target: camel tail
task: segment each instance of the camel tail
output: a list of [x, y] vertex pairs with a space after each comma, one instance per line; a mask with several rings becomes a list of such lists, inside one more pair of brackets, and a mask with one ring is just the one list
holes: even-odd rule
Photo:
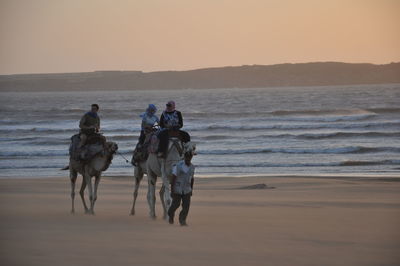
[[59, 169], [62, 170], [68, 170], [69, 169], [69, 165], [65, 166], [66, 167]]

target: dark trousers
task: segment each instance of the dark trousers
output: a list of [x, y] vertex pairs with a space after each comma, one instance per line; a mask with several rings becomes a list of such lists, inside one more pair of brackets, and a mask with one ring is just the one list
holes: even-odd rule
[[173, 217], [175, 216], [175, 212], [179, 207], [182, 200], [182, 209], [179, 215], [179, 221], [181, 224], [186, 222], [186, 219], [189, 211], [191, 198], [191, 193], [185, 194], [185, 195], [173, 193], [172, 196], [172, 202], [168, 212], [169, 217]]
[[[158, 136], [159, 140], [159, 145], [158, 152], [166, 153], [168, 148], [169, 135], [169, 130], [165, 129], [161, 131]], [[183, 142], [185, 143], [190, 141], [190, 136], [186, 131], [180, 130], [178, 132], [179, 139]]]

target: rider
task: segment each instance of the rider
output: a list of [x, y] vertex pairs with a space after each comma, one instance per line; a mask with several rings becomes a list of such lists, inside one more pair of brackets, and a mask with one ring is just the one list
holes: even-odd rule
[[91, 111], [87, 112], [81, 119], [79, 124], [80, 132], [80, 139], [79, 148], [84, 146], [89, 136], [99, 132], [100, 128], [100, 119], [98, 115], [99, 105], [97, 104], [92, 104], [91, 107]]
[[168, 140], [170, 135], [178, 135], [184, 143], [190, 141], [190, 137], [188, 133], [184, 131], [180, 130], [183, 126], [183, 120], [181, 112], [175, 109], [175, 101], [169, 101], [166, 105], [166, 109], [162, 114], [160, 120], [160, 126], [162, 130], [158, 136], [160, 141], [158, 151], [158, 156], [164, 158], [165, 158], [168, 145]]
[[136, 166], [136, 163], [142, 160], [146, 153], [146, 148], [145, 150], [144, 144], [149, 142], [149, 139], [150, 133], [154, 131], [154, 126], [159, 123], [159, 119], [155, 114], [157, 110], [156, 106], [153, 104], [149, 104], [148, 107], [145, 112], [140, 115], [142, 119], [141, 127], [141, 131], [138, 143], [134, 151], [131, 161], [132, 165]]
[[142, 119], [141, 127], [141, 131], [138, 144], [140, 145], [144, 144], [146, 137], [146, 133], [152, 129], [155, 125], [160, 123], [158, 118], [155, 114], [157, 110], [156, 106], [153, 104], [149, 104], [148, 107], [145, 112], [140, 115]]

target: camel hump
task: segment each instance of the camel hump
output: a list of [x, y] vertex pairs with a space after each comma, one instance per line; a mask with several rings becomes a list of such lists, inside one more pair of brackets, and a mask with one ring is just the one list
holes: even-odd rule
[[71, 137], [71, 143], [69, 148], [69, 152], [70, 158], [71, 158], [77, 161], [86, 161], [91, 159], [97, 155], [102, 152], [104, 152], [104, 148], [106, 141], [105, 137], [99, 134], [93, 134], [89, 136], [87, 140], [85, 145], [83, 147], [79, 147], [80, 141], [80, 136], [81, 135], [77, 134]]

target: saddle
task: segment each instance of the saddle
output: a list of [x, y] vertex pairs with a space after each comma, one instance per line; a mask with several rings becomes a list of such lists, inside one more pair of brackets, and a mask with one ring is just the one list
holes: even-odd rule
[[78, 161], [87, 161], [91, 159], [100, 153], [104, 152], [104, 148], [106, 141], [105, 137], [99, 134], [93, 134], [89, 136], [84, 146], [79, 148], [80, 138], [80, 134], [76, 134], [71, 137], [71, 143], [69, 148], [69, 152], [70, 158], [71, 158]]
[[133, 152], [132, 161], [136, 163], [146, 161], [150, 153], [156, 153], [158, 148], [158, 139], [156, 133], [157, 132], [151, 132], [151, 133], [147, 135], [145, 140], [143, 144], [142, 145], [138, 144], [134, 150]]
[[93, 134], [88, 135], [86, 142], [86, 145], [97, 144], [102, 144], [104, 146], [106, 142], [106, 138], [102, 135], [97, 133], [93, 133]]

